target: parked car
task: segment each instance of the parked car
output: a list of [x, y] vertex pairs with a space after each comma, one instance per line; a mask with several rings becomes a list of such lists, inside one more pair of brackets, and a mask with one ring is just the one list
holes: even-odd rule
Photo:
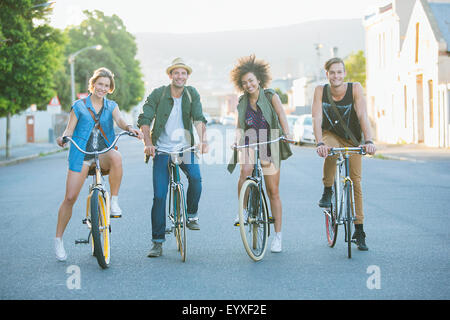
[[220, 121], [222, 124], [223, 125], [235, 125], [236, 123], [235, 117], [230, 115], [228, 115], [223, 117], [222, 117]]
[[288, 124], [290, 132], [293, 133], [295, 123], [299, 118], [299, 116], [295, 115], [288, 115], [286, 116], [287, 118]]
[[204, 116], [207, 121], [207, 125], [213, 124], [212, 123], [211, 119], [212, 121], [212, 119], [210, 115], [208, 113], [204, 112], [203, 113]]
[[295, 123], [293, 133], [295, 142], [296, 141], [301, 145], [306, 143], [309, 144], [315, 144], [315, 139], [313, 131], [312, 120], [312, 115], [310, 114], [305, 114], [300, 116], [298, 120]]

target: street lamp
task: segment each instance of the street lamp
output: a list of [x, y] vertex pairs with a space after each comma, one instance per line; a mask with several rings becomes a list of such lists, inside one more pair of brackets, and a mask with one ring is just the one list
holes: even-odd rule
[[41, 4], [35, 5], [31, 7], [32, 9], [40, 7], [49, 7], [53, 6], [56, 2], [57, 1], [52, 1], [50, 2], [43, 3]]
[[89, 49], [101, 50], [103, 46], [99, 45], [95, 45], [95, 46], [86, 47], [82, 49], [81, 49], [74, 53], [70, 55], [69, 56], [68, 61], [70, 65], [71, 79], [71, 84], [72, 102], [76, 101], [75, 100], [75, 84], [74, 71], [74, 67], [75, 57], [82, 52]]

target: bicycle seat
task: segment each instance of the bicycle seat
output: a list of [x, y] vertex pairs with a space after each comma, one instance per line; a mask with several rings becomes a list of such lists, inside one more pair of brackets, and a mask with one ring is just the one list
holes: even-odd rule
[[[94, 163], [89, 167], [88, 176], [94, 176], [95, 174], [95, 163]], [[101, 167], [101, 172], [102, 176], [107, 176], [109, 174], [109, 170], [105, 170], [102, 168]]]

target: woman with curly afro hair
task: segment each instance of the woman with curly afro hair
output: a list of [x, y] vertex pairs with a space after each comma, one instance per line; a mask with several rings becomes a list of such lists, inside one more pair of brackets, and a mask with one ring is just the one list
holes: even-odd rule
[[[289, 138], [291, 137], [287, 120], [280, 98], [273, 89], [265, 89], [271, 80], [269, 64], [262, 60], [256, 59], [254, 55], [240, 58], [231, 72], [231, 79], [235, 87], [244, 94], [239, 98], [239, 103], [237, 107], [238, 115], [236, 141], [239, 145], [273, 140], [282, 135]], [[280, 160], [285, 160], [292, 154], [289, 145], [283, 141], [267, 145], [261, 145], [259, 150], [261, 163], [263, 170], [266, 188], [270, 202], [271, 211], [274, 219], [275, 235], [271, 245], [271, 252], [281, 252], [282, 248], [281, 242], [282, 208], [279, 191], [280, 169]], [[228, 167], [230, 174], [234, 169], [238, 161], [240, 165], [240, 175], [238, 183], [238, 197], [241, 188], [247, 176], [252, 176], [254, 152], [246, 148], [239, 152], [239, 157], [236, 150]], [[237, 218], [235, 225], [239, 223]]]

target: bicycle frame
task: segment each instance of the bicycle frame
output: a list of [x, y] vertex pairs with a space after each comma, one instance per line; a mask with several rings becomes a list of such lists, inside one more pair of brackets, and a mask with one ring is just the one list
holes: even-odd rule
[[89, 192], [87, 200], [86, 214], [86, 218], [82, 222], [87, 225], [90, 231], [89, 235], [87, 240], [82, 239], [74, 241], [76, 244], [83, 243], [89, 243], [89, 239], [92, 233], [92, 226], [90, 220], [90, 201], [94, 190], [96, 189], [101, 193], [103, 198], [105, 199], [107, 225], [108, 229], [110, 225], [110, 199], [108, 191], [106, 189], [104, 181], [101, 170], [99, 159], [99, 155], [107, 152], [114, 148], [116, 144], [120, 137], [126, 134], [132, 136], [136, 136], [135, 134], [125, 131], [118, 134], [112, 144], [107, 148], [103, 150], [99, 151], [97, 150], [98, 146], [98, 139], [100, 132], [98, 128], [94, 127], [93, 130], [93, 152], [88, 152], [80, 148], [76, 142], [70, 137], [63, 137], [63, 143], [71, 142], [79, 151], [86, 155], [94, 155], [95, 165], [95, 172], [93, 176], [92, 184], [89, 185]]
[[366, 154], [362, 147], [346, 147], [342, 148], [330, 148], [329, 156], [339, 155], [336, 161], [336, 169], [334, 183], [334, 191], [331, 209], [323, 209], [326, 216], [327, 239], [330, 247], [335, 245], [338, 227], [338, 225], [344, 225], [345, 229], [345, 242], [347, 242], [348, 250], [348, 257], [351, 258], [351, 243], [354, 242], [351, 238], [351, 230], [355, 220], [354, 194], [353, 189], [353, 182], [350, 176], [350, 164], [349, 159], [351, 154]]
[[[259, 197], [258, 206], [258, 218], [260, 223], [263, 212], [263, 200], [267, 206], [267, 203], [263, 187], [263, 173], [260, 159], [259, 150], [259, 145], [265, 144], [269, 144], [283, 140], [289, 142], [295, 142], [285, 138], [284, 136], [281, 136], [271, 141], [248, 144], [240, 146], [234, 146], [235, 149], [240, 149], [245, 148], [254, 147], [255, 163], [253, 168], [252, 175], [245, 178], [252, 180], [257, 184], [258, 188]], [[268, 236], [270, 236], [270, 228], [268, 228]]]
[[[338, 152], [339, 156], [336, 162], [335, 186], [337, 186], [336, 191], [336, 198], [338, 199], [337, 206], [338, 204], [337, 210], [338, 214], [337, 223], [341, 225], [345, 223], [348, 218], [343, 214], [345, 189], [349, 184], [350, 191], [350, 195], [351, 215], [350, 219], [353, 221], [355, 220], [353, 192], [353, 182], [350, 177], [349, 168], [349, 152]], [[342, 171], [344, 171], [345, 175], [342, 175]]]
[[[184, 188], [180, 178], [179, 165], [180, 161], [179, 154], [171, 154], [170, 157], [168, 166], [169, 172], [169, 185], [170, 189], [169, 194], [169, 218], [172, 222], [172, 226], [169, 232], [172, 232], [176, 226], [177, 220], [177, 213], [175, 209], [177, 204], [175, 203], [176, 199], [172, 199], [174, 194], [177, 189], [179, 189], [182, 195], [182, 199], [185, 199]], [[185, 219], [187, 219], [186, 212], [185, 214]], [[184, 204], [185, 209], [187, 204]]]

